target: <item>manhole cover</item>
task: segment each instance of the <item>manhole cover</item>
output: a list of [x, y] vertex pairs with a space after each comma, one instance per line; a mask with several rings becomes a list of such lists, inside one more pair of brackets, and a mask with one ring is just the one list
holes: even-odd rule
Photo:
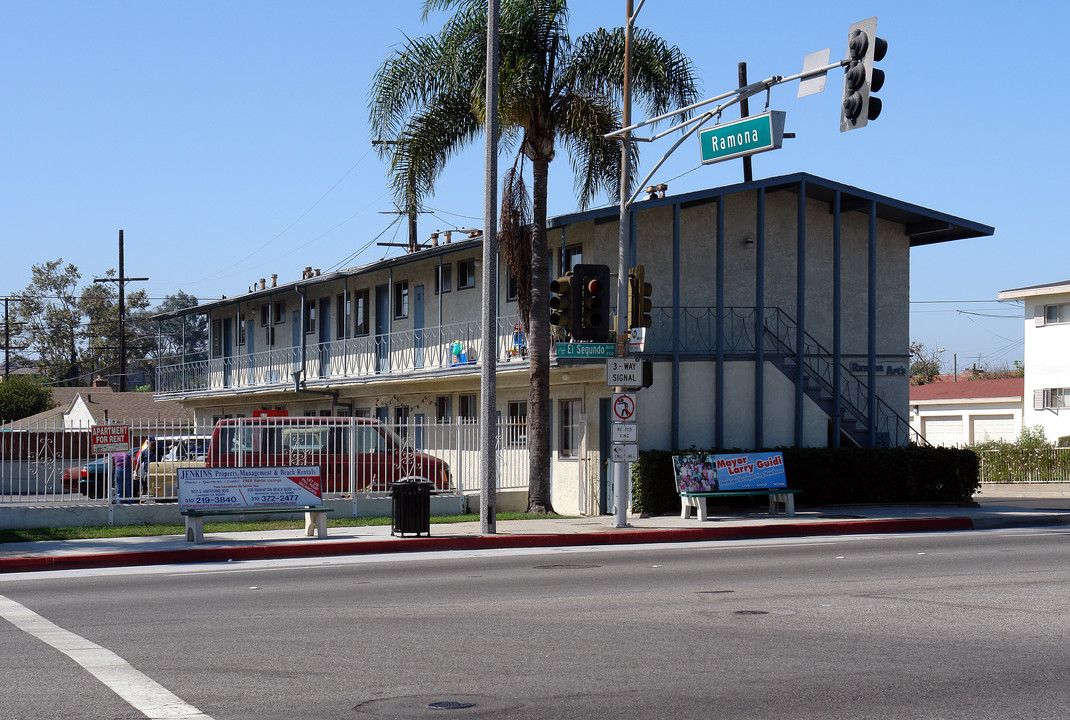
[[457, 701], [441, 701], [429, 703], [427, 707], [433, 709], [453, 710], [458, 709], [462, 709], [474, 707], [474, 703]]
[[735, 614], [742, 615], [761, 615], [770, 614], [766, 611], [756, 610], [739, 610], [734, 612]]
[[695, 591], [695, 594], [726, 594], [733, 593], [733, 590], [709, 590], [705, 591]]

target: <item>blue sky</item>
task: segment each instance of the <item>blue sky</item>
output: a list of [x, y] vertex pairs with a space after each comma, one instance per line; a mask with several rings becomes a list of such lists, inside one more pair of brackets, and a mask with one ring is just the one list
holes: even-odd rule
[[[374, 4], [361, 2], [192, 0], [161, 2], [0, 0], [0, 231], [6, 258], [0, 269], [0, 294], [25, 288], [32, 264], [60, 258], [79, 266], [85, 283], [117, 265], [117, 230], [125, 229], [127, 274], [151, 278], [143, 286], [157, 300], [182, 288], [204, 300], [242, 293], [257, 279], [277, 272], [283, 282], [299, 279], [302, 267], [350, 267], [401, 251], [375, 246], [375, 240], [404, 239], [404, 226], [393, 226], [385, 168], [371, 149], [366, 90], [375, 70], [397, 42], [438, 29], [438, 18], [422, 25], [419, 0]], [[844, 55], [848, 25], [876, 14], [879, 34], [889, 40], [882, 116], [865, 128], [842, 134], [837, 130], [842, 77], [832, 72], [825, 93], [797, 100], [795, 83], [772, 89], [770, 108], [787, 111], [787, 131], [798, 134], [780, 150], [754, 157], [756, 178], [805, 171], [996, 227], [994, 237], [922, 247], [912, 251], [910, 337], [957, 354], [960, 368], [977, 361], [1000, 366], [1022, 358], [1021, 309], [994, 301], [999, 290], [1068, 279], [1065, 225], [1055, 218], [1065, 199], [1058, 179], [1070, 156], [1062, 130], [1068, 114], [1067, 92], [1057, 76], [1066, 59], [1053, 37], [1070, 19], [1068, 3], [800, 2], [729, 3], [647, 0], [638, 20], [693, 58], [705, 98], [736, 87], [738, 61], [747, 61], [751, 80], [799, 72], [804, 54], [830, 46], [834, 59]], [[420, 236], [453, 226], [482, 225], [482, 146], [481, 142], [453, 162], [426, 205], [436, 212], [421, 217]], [[699, 167], [696, 139], [682, 146], [653, 180], [670, 183], [670, 195], [742, 180], [739, 161]], [[572, 2], [572, 34], [622, 24], [625, 0]], [[565, 158], [551, 165], [550, 215], [576, 210], [571, 173]], [[641, 175], [669, 148], [669, 139], [643, 148]], [[500, 168], [512, 162], [512, 149], [503, 151]]]

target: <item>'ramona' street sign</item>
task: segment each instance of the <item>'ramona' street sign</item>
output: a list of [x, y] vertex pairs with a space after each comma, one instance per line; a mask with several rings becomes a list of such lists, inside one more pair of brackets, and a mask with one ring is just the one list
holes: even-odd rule
[[700, 131], [699, 136], [702, 164], [709, 164], [780, 148], [782, 144], [786, 112], [780, 111], [769, 111], [760, 115], [748, 117], [741, 120], [717, 125], [711, 128]]

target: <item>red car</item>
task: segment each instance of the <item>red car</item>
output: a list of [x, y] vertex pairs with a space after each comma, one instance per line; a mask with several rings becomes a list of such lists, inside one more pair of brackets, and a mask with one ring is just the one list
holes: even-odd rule
[[431, 481], [437, 490], [452, 490], [453, 486], [449, 466], [443, 461], [425, 453], [403, 449], [403, 440], [378, 422], [368, 418], [326, 417], [256, 417], [221, 420], [215, 425], [205, 462], [205, 467], [272, 467], [318, 465], [321, 470], [321, 488], [324, 493], [337, 492], [386, 491], [391, 483], [407, 480]]

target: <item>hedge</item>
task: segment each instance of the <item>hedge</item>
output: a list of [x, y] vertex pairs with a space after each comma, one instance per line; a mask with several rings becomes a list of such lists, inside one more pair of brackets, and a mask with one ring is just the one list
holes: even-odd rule
[[[969, 503], [979, 484], [979, 467], [977, 457], [971, 449], [906, 446], [898, 448], [777, 448], [773, 451], [783, 452], [788, 486], [802, 490], [796, 501], [799, 505], [938, 502]], [[721, 452], [748, 452], [741, 450], [722, 451], [691, 449], [683, 451], [654, 450], [642, 452], [632, 471], [633, 512], [660, 514], [679, 512], [680, 503], [675, 485], [672, 456], [681, 453], [714, 454]], [[756, 504], [753, 498], [726, 498], [717, 500], [718, 504], [735, 506]]]

